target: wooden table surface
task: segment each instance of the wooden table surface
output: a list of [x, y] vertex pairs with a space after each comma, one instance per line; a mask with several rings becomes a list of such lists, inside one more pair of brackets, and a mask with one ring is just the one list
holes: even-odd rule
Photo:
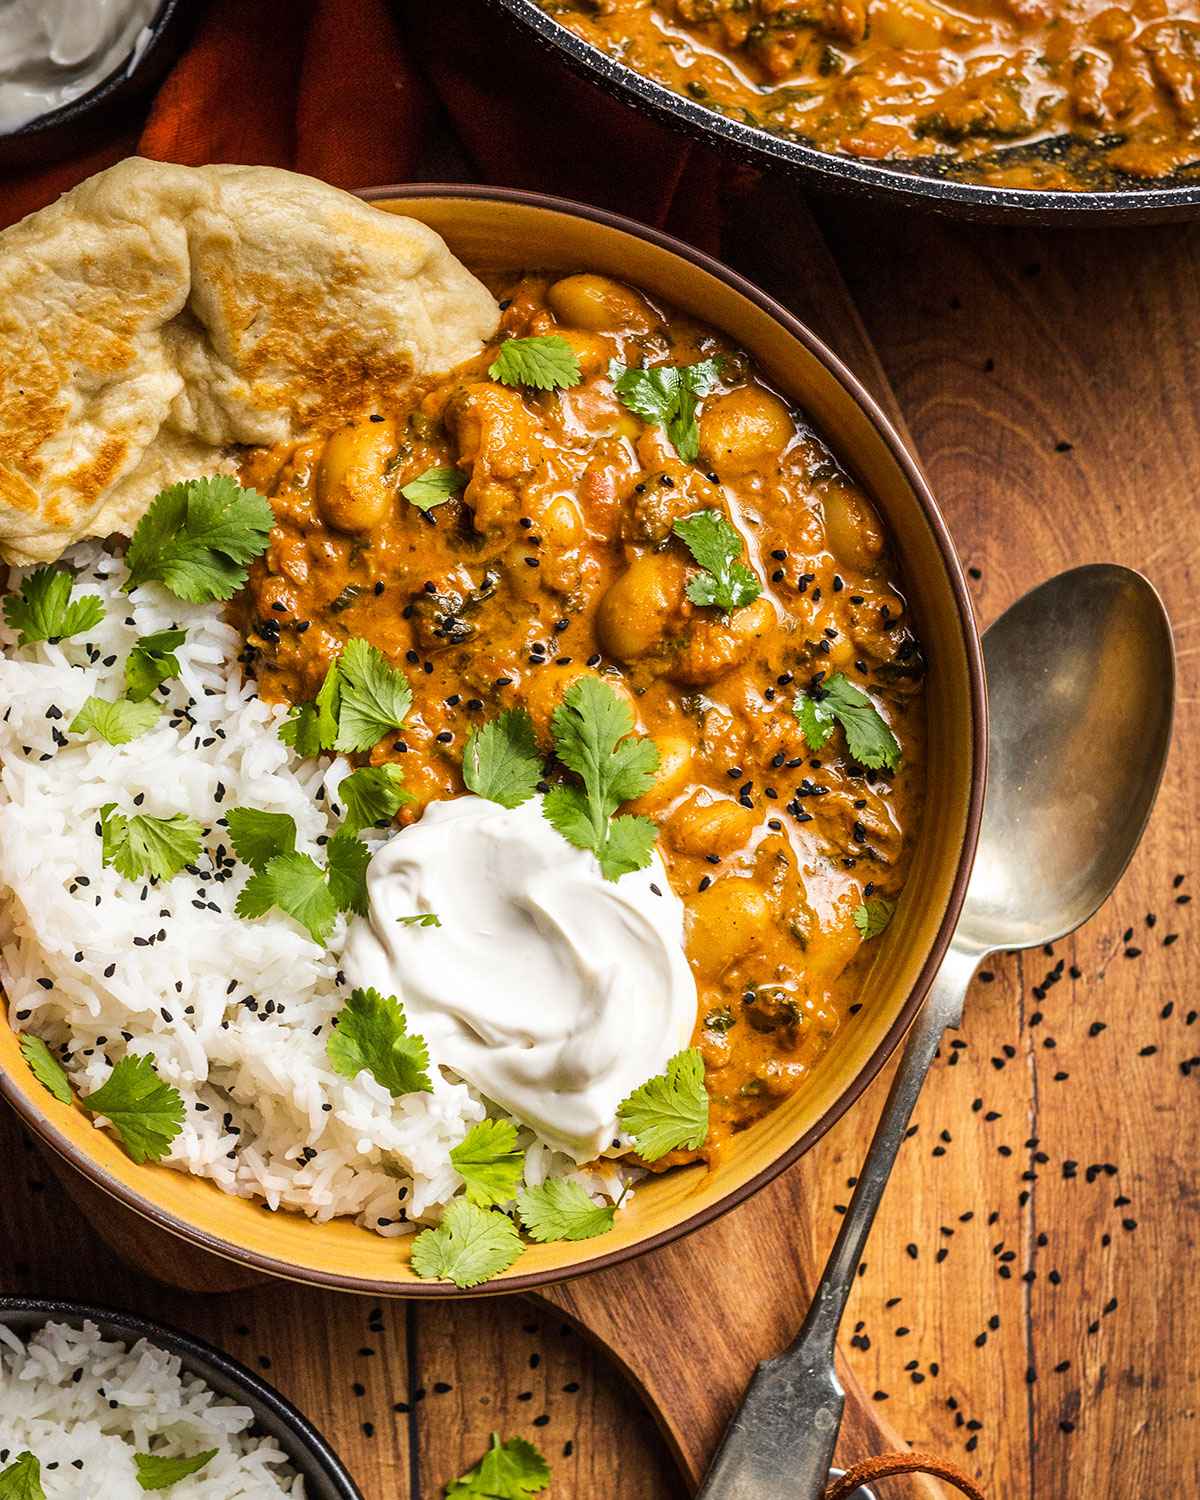
[[[1200, 226], [1106, 233], [970, 228], [843, 203], [815, 207], [862, 319], [858, 327], [808, 295], [805, 257], [786, 233], [799, 204], [783, 189], [761, 192], [732, 228], [726, 254], [811, 321], [902, 416], [960, 546], [984, 626], [1028, 586], [1075, 562], [1114, 559], [1142, 569], [1162, 591], [1176, 628], [1180, 673], [1176, 747], [1147, 839], [1110, 903], [1084, 930], [1052, 951], [998, 958], [974, 985], [963, 1026], [935, 1066], [884, 1205], [844, 1328], [850, 1363], [903, 1435], [963, 1462], [996, 1500], [1183, 1500], [1200, 1492], [1200, 1339], [1194, 1318], [1200, 1177], [1192, 1144], [1200, 1084], [1200, 946], [1190, 900], [1197, 827], [1197, 660], [1200, 612], [1192, 591], [1200, 569]], [[491, 1428], [533, 1436], [556, 1466], [552, 1496], [584, 1500], [673, 1500], [684, 1493], [651, 1420], [608, 1366], [555, 1318], [516, 1299], [450, 1307], [386, 1305], [278, 1285], [208, 1299], [167, 1290], [120, 1264], [84, 1223], [9, 1113], [0, 1114], [0, 1290], [75, 1295], [155, 1316], [214, 1340], [259, 1369], [318, 1420], [352, 1468], [368, 1500], [427, 1500], [482, 1452]], [[821, 1193], [795, 1230], [812, 1262], [825, 1253], [882, 1097], [883, 1079], [808, 1159]]]

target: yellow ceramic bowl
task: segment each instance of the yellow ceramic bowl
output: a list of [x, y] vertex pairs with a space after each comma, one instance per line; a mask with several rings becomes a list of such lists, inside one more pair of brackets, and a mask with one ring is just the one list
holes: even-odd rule
[[321, 1225], [224, 1194], [209, 1182], [154, 1165], [135, 1166], [110, 1136], [94, 1129], [80, 1111], [58, 1103], [34, 1080], [7, 1025], [0, 1021], [0, 1083], [6, 1096], [39, 1137], [100, 1188], [164, 1230], [238, 1263], [284, 1277], [378, 1295], [445, 1297], [516, 1292], [597, 1269], [696, 1229], [767, 1183], [823, 1134], [862, 1092], [902, 1037], [925, 993], [954, 927], [973, 855], [983, 796], [986, 720], [982, 663], [976, 628], [955, 552], [920, 471], [883, 415], [838, 359], [778, 304], [717, 263], [651, 230], [575, 204], [500, 190], [426, 187], [375, 191], [379, 206], [415, 216], [438, 230], [468, 266], [603, 271], [647, 289], [722, 330], [749, 351], [777, 388], [806, 409], [841, 460], [856, 472], [886, 518], [930, 666], [926, 695], [929, 724], [927, 809], [907, 887], [863, 991], [863, 1010], [841, 1032], [807, 1088], [743, 1134], [718, 1170], [682, 1169], [646, 1182], [610, 1234], [583, 1243], [530, 1246], [508, 1273], [466, 1295], [447, 1284], [421, 1281], [409, 1269], [407, 1244], [340, 1221]]

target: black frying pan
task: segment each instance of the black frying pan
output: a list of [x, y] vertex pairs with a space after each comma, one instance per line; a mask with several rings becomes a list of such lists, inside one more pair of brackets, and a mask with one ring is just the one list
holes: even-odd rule
[[[782, 169], [802, 177], [813, 187], [864, 195], [969, 219], [1037, 224], [1160, 223], [1200, 217], [1200, 177], [1184, 183], [1175, 178], [1147, 184], [1136, 183], [1110, 190], [1085, 192], [1014, 189], [965, 182], [944, 174], [931, 161], [881, 164], [819, 151], [724, 116], [645, 77], [589, 45], [541, 10], [534, 0], [488, 0], [516, 21], [530, 40], [557, 53], [564, 62], [612, 94], [706, 144], [722, 148], [760, 167]], [[1056, 141], [1034, 149], [1052, 153], [1070, 149], [1070, 142]]]

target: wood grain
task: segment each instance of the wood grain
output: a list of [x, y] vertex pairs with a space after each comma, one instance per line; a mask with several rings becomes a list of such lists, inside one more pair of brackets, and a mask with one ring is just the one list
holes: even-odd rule
[[[478, 1459], [492, 1430], [528, 1432], [551, 1457], [557, 1477], [554, 1495], [654, 1497], [658, 1500], [683, 1500], [678, 1473], [647, 1412], [599, 1352], [556, 1316], [547, 1318], [519, 1297], [464, 1304], [429, 1315], [407, 1303], [373, 1301], [270, 1281], [242, 1290], [227, 1290], [243, 1273], [157, 1234], [140, 1243], [144, 1259], [126, 1261], [111, 1250], [78, 1207], [94, 1191], [74, 1177], [69, 1195], [55, 1168], [22, 1132], [14, 1114], [0, 1111], [0, 1158], [7, 1164], [0, 1199], [0, 1293], [67, 1297], [130, 1311], [185, 1329], [226, 1349], [268, 1379], [315, 1420], [333, 1442], [369, 1500], [404, 1500], [441, 1495], [444, 1484]], [[124, 1243], [127, 1231], [106, 1199], [96, 1222]], [[149, 1267], [159, 1277], [185, 1280], [208, 1296], [150, 1280]]]
[[[1047, 1500], [1196, 1494], [1200, 1477], [1200, 1344], [1189, 1308], [1198, 1257], [1198, 1173], [1185, 1122], [1196, 1117], [1195, 978], [1200, 945], [1189, 899], [1196, 853], [1200, 526], [1195, 479], [1200, 451], [1200, 226], [1090, 234], [971, 229], [838, 207], [824, 213], [825, 227], [966, 562], [980, 572], [973, 585], [984, 624], [1033, 583], [1069, 565], [1109, 558], [1142, 569], [1162, 592], [1175, 627], [1180, 681], [1174, 753], [1146, 841], [1107, 908], [1056, 952], [998, 959], [992, 983], [975, 985], [961, 1033], [931, 1078], [876, 1232], [850, 1314], [872, 1343], [850, 1353], [869, 1388], [887, 1389], [902, 1429], [971, 1462], [992, 1495]], [[840, 1200], [858, 1146], [843, 1128], [816, 1155], [829, 1205]]]
[[[494, 1426], [494, 1384], [525, 1384], [516, 1399], [542, 1408], [531, 1419], [567, 1458], [575, 1458], [576, 1438], [553, 1431], [552, 1397], [580, 1393], [579, 1380], [554, 1385], [561, 1366], [528, 1341], [550, 1320], [563, 1337], [582, 1335], [610, 1358], [654, 1416], [677, 1466], [677, 1473], [658, 1481], [668, 1489], [696, 1486], [758, 1362], [792, 1340], [814, 1286], [814, 1268], [802, 1255], [794, 1227], [808, 1215], [812, 1185], [802, 1162], [747, 1203], [712, 1226], [655, 1254], [586, 1278], [547, 1288], [532, 1299], [516, 1340], [509, 1319], [495, 1320], [489, 1302], [413, 1308], [407, 1324], [408, 1405], [419, 1423], [416, 1403], [430, 1391], [447, 1396], [456, 1389], [452, 1421], [434, 1424], [416, 1450], [427, 1487], [470, 1466]], [[155, 1229], [48, 1152], [41, 1155], [92, 1230], [124, 1263], [173, 1292], [269, 1294], [273, 1284], [251, 1270], [210, 1255]], [[847, 1398], [838, 1456], [841, 1468], [904, 1445], [865, 1395], [854, 1373], [842, 1364], [840, 1372]], [[630, 1469], [664, 1468], [657, 1445], [604, 1461], [584, 1446], [590, 1464], [615, 1463], [612, 1482]], [[937, 1500], [939, 1487], [918, 1475], [896, 1479], [893, 1493], [917, 1500]], [[302, 1363], [321, 1368], [325, 1352], [315, 1331], [311, 1342], [301, 1338]], [[574, 1345], [557, 1345], [561, 1354], [574, 1355]]]
[[[203, 1297], [148, 1281], [142, 1266], [119, 1259], [93, 1231], [10, 1111], [0, 1112], [0, 1157], [5, 1163], [4, 1190], [0, 1194], [0, 1293], [66, 1297], [135, 1313], [177, 1326], [215, 1343], [257, 1371], [333, 1435], [369, 1500], [395, 1495], [410, 1473], [412, 1424], [390, 1407], [408, 1396], [408, 1310], [399, 1304], [382, 1309], [382, 1332], [370, 1329], [372, 1305], [366, 1300], [315, 1293], [278, 1282], [265, 1291], [246, 1291]], [[373, 1437], [366, 1436], [362, 1423], [373, 1424]]]
[[[811, 1169], [802, 1161], [750, 1201], [698, 1233], [642, 1260], [545, 1290], [541, 1298], [577, 1323], [605, 1348], [654, 1412], [690, 1486], [698, 1484], [759, 1361], [789, 1345], [806, 1312], [819, 1268], [807, 1258], [797, 1228], [809, 1215], [813, 1184]], [[843, 1366], [839, 1369], [848, 1398], [836, 1461], [843, 1468], [903, 1444], [863, 1391], [855, 1374]], [[916, 1475], [896, 1480], [894, 1494], [935, 1498], [942, 1489]]]
[[[1190, 1144], [1200, 1072], [1194, 977], [1200, 949], [1188, 896], [1197, 841], [1197, 703], [1200, 423], [1200, 228], [1094, 234], [975, 229], [837, 204], [821, 216], [863, 322], [829, 288], [824, 259], [790, 190], [772, 187], [746, 204], [728, 254], [820, 330], [888, 402], [887, 380], [958, 540], [985, 624], [1030, 584], [1070, 564], [1110, 557], [1142, 568], [1162, 590], [1176, 626], [1181, 682], [1176, 750], [1146, 842], [1108, 908], [1056, 952], [999, 958], [972, 991], [964, 1025], [935, 1068], [870, 1245], [846, 1325], [849, 1359], [874, 1403], [908, 1437], [960, 1459], [998, 1500], [1087, 1500], [1100, 1495], [1189, 1497], [1200, 1491], [1200, 1345], [1190, 1312], [1198, 1265], [1199, 1177]], [[557, 1320], [513, 1301], [416, 1310], [385, 1306], [373, 1335], [365, 1302], [274, 1286], [213, 1299], [155, 1289], [123, 1267], [81, 1223], [2, 1117], [0, 1148], [9, 1167], [0, 1201], [0, 1287], [90, 1295], [182, 1324], [249, 1358], [275, 1357], [269, 1376], [320, 1418], [359, 1476], [369, 1500], [429, 1496], [479, 1450], [490, 1424], [535, 1435], [559, 1465], [561, 1493], [585, 1500], [639, 1500], [680, 1494], [655, 1427], [609, 1366]], [[793, 1263], [811, 1273], [826, 1252], [882, 1097], [883, 1082], [804, 1160], [801, 1210], [782, 1221]], [[720, 1297], [749, 1361], [752, 1306], [735, 1291]]]

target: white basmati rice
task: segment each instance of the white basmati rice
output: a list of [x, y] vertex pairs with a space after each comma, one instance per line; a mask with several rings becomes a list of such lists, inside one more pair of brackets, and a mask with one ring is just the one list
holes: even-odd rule
[[251, 1409], [217, 1396], [200, 1378], [182, 1369], [180, 1359], [143, 1339], [132, 1346], [105, 1340], [92, 1322], [79, 1327], [50, 1322], [25, 1342], [0, 1324], [0, 1472], [26, 1450], [41, 1463], [41, 1483], [48, 1500], [144, 1500], [134, 1461], [136, 1451], [163, 1457], [192, 1457], [216, 1448], [217, 1452], [202, 1469], [170, 1486], [172, 1500], [304, 1500], [305, 1485], [273, 1438], [254, 1435]]
[[[241, 805], [290, 814], [298, 828], [298, 848], [315, 855], [337, 823], [334, 798], [348, 763], [299, 761], [277, 737], [283, 708], [263, 703], [237, 663], [243, 642], [217, 606], [184, 604], [153, 584], [123, 596], [124, 563], [97, 544], [82, 544], [65, 559], [78, 571], [75, 595], [97, 593], [107, 605], [104, 621], [80, 638], [16, 648], [16, 634], [0, 621], [0, 978], [14, 1027], [35, 1032], [57, 1049], [83, 1093], [99, 1088], [125, 1053], [152, 1055], [159, 1075], [182, 1093], [188, 1114], [166, 1164], [213, 1180], [225, 1191], [325, 1220], [346, 1214], [386, 1235], [411, 1232], [413, 1220], [432, 1219], [461, 1185], [448, 1153], [487, 1111], [478, 1093], [435, 1067], [432, 1091], [394, 1099], [365, 1071], [352, 1081], [332, 1071], [325, 1052], [329, 1022], [345, 1001], [337, 982], [345, 919], [324, 949], [278, 911], [251, 923], [233, 915], [236, 898], [250, 871], [232, 857], [221, 819], [224, 808]], [[124, 746], [66, 733], [87, 696], [121, 697], [125, 658], [139, 636], [178, 626], [188, 632], [158, 726]], [[196, 865], [166, 883], [132, 882], [102, 865], [98, 809], [111, 801], [123, 814], [189, 814], [205, 828], [205, 847]], [[616, 1198], [626, 1173], [616, 1165], [584, 1174], [523, 1130], [530, 1180], [573, 1175], [595, 1195]]]

